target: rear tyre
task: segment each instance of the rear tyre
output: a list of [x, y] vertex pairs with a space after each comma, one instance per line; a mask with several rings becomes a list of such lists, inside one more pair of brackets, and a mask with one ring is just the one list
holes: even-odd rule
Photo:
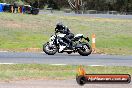
[[51, 45], [48, 43], [47, 43], [43, 45], [43, 50], [46, 54], [50, 55], [54, 55], [57, 51], [58, 50], [56, 46], [57, 45]]
[[83, 43], [82, 48], [78, 49], [78, 53], [83, 56], [87, 56], [91, 54], [92, 50], [91, 46], [88, 44], [84, 44]]

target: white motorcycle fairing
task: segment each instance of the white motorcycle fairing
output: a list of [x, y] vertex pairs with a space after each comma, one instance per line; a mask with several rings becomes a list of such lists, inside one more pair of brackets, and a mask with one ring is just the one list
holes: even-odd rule
[[75, 37], [80, 37], [84, 35], [82, 34], [78, 34], [74, 37], [77, 38]]
[[[67, 46], [61, 45], [59, 45], [59, 52], [62, 52], [66, 47]], [[50, 42], [49, 42], [52, 47], [53, 41], [55, 39], [55, 35], [52, 35], [50, 39]], [[58, 34], [57, 36], [61, 38], [62, 38], [67, 34]], [[81, 37], [84, 35], [82, 34], [78, 34], [73, 38]], [[58, 40], [57, 38], [57, 43], [59, 43]]]
[[[54, 38], [55, 40], [55, 35], [52, 35], [50, 39], [50, 40], [49, 44], [52, 45], [53, 43]], [[64, 49], [65, 47], [66, 49], [66, 46], [60, 45], [59, 48], [59, 52], [63, 51]], [[62, 38], [67, 34], [59, 34], [57, 36]], [[58, 40], [57, 38], [57, 43], [59, 43]]]
[[67, 34], [58, 34], [57, 36], [62, 38], [63, 37]]
[[59, 52], [61, 52], [67, 47], [65, 46], [61, 46], [60, 44], [59, 48]]
[[[66, 47], [67, 46], [60, 45], [59, 48], [59, 52], [62, 52]], [[67, 34], [59, 34], [57, 36], [62, 38]]]

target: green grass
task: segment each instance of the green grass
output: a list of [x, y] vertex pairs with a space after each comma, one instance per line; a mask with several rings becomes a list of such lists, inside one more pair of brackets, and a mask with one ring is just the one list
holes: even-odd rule
[[54, 30], [56, 23], [61, 22], [62, 22], [70, 28], [72, 32], [76, 34], [78, 33], [82, 33], [86, 36], [88, 36], [91, 38], [92, 33], [95, 33], [96, 35], [96, 44], [97, 48], [101, 53], [116, 54], [127, 54], [132, 55], [132, 20], [126, 19], [113, 19], [99, 18], [95, 18], [79, 16], [69, 16], [49, 15], [26, 15], [18, 14], [4, 13], [0, 13], [0, 49], [8, 49], [12, 50], [13, 49], [18, 50], [22, 48], [42, 48], [42, 44], [46, 42], [53, 33], [54, 35]]
[[[15, 65], [0, 65], [0, 80], [3, 81], [17, 80], [26, 79], [74, 79], [76, 77], [77, 71], [77, 70], [79, 66], [73, 66], [69, 65], [65, 66], [55, 66], [51, 65], [37, 64], [17, 64]], [[128, 67], [122, 66], [123, 67], [115, 66], [108, 66], [110, 67], [104, 66], [99, 66], [95, 67], [89, 66], [83, 66], [87, 73], [90, 74], [128, 74], [132, 75], [132, 67]]]

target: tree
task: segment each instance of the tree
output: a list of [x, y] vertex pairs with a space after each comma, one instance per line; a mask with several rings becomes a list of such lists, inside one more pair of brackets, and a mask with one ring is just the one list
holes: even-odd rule
[[[102, 11], [106, 11], [110, 10], [109, 11], [113, 10], [121, 12], [128, 12], [132, 11], [132, 0], [0, 0], [0, 2], [11, 4], [13, 4], [15, 2], [21, 2], [21, 1], [27, 4], [29, 4], [30, 3], [35, 5], [36, 7], [38, 3], [39, 7], [39, 8], [43, 8], [47, 3], [48, 5], [48, 7], [50, 7], [54, 9], [68, 8], [72, 8], [76, 13], [78, 13], [83, 10], [85, 9], [86, 10], [97, 10]], [[33, 3], [37, 2], [36, 3], [36, 4]]]
[[48, 8], [59, 9], [59, 8], [56, 2], [54, 1], [56, 0], [48, 0]]
[[80, 10], [82, 10], [82, 4], [83, 6], [82, 0], [68, 0], [68, 2], [72, 9], [75, 10], [76, 13], [80, 13]]

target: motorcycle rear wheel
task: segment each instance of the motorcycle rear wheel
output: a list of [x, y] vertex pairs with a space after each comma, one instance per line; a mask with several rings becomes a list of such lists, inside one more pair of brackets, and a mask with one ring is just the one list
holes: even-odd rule
[[83, 56], [87, 56], [91, 54], [92, 50], [91, 46], [88, 44], [83, 44], [82, 48], [78, 49], [78, 53]]

